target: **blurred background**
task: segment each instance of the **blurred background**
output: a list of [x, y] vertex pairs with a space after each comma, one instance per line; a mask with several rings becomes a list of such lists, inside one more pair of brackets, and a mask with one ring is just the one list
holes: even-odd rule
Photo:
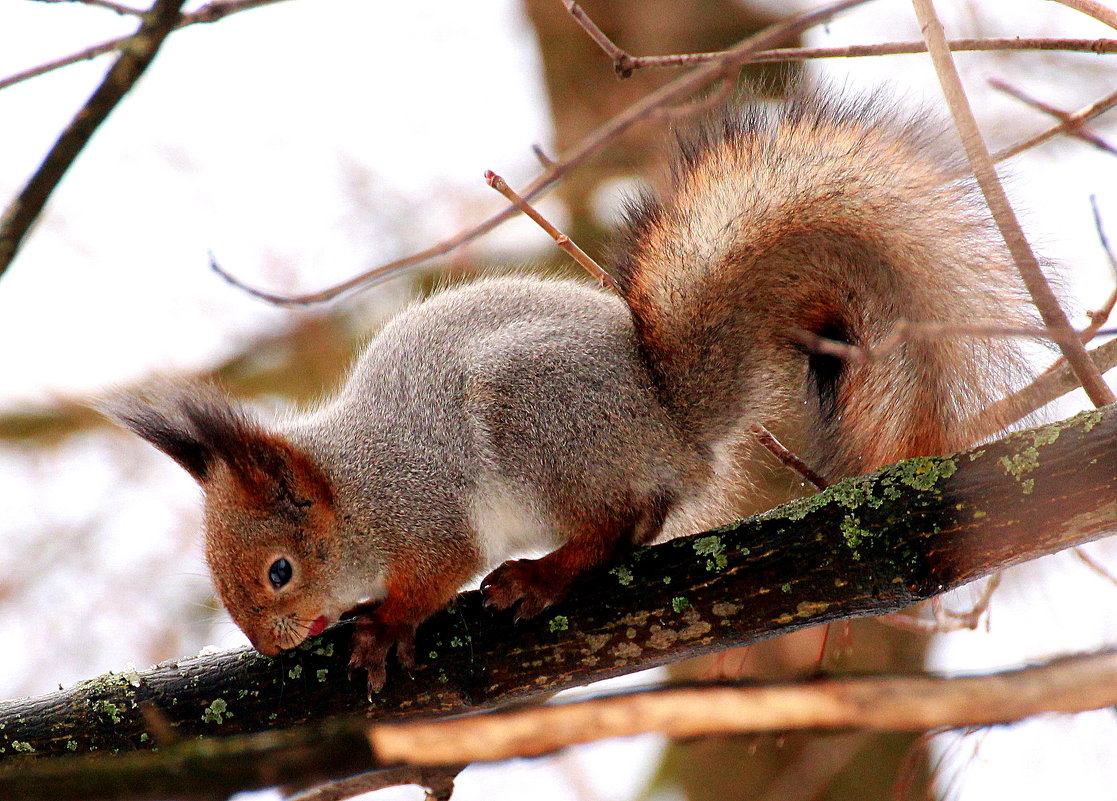
[[[397, 310], [435, 288], [493, 270], [524, 269], [576, 274], [541, 232], [521, 218], [445, 258], [327, 306], [292, 310], [271, 307], [226, 284], [207, 269], [208, 252], [248, 283], [283, 293], [316, 290], [451, 235], [504, 206], [481, 176], [492, 168], [520, 187], [539, 171], [532, 144], [553, 156], [672, 76], [669, 70], [640, 71], [624, 82], [556, 0], [377, 2], [292, 0], [173, 33], [147, 74], [92, 140], [58, 190], [0, 287], [0, 633], [0, 698], [40, 693], [101, 673], [246, 642], [214, 601], [201, 555], [199, 492], [184, 471], [143, 443], [104, 425], [85, 405], [106, 391], [164, 375], [215, 377], [264, 412], [312, 402], [333, 389], [357, 347]], [[466, 769], [455, 799], [686, 799], [1117, 798], [1117, 726], [1111, 711], [929, 738], [848, 735], [738, 738], [675, 747], [653, 737], [581, 747], [550, 759]], [[823, 659], [829, 670], [892, 669], [989, 670], [1060, 654], [1117, 645], [1117, 587], [1066, 553], [1008, 572], [979, 629], [930, 638], [867, 621], [832, 630]], [[1117, 159], [1074, 139], [1058, 139], [1003, 166], [1034, 247], [1058, 265], [1076, 325], [1108, 295], [1114, 281], [1094, 228], [1089, 199], [1094, 194], [1113, 238], [1117, 236]], [[1000, 78], [1072, 111], [1115, 89], [1117, 59], [1080, 53], [961, 53], [957, 60], [993, 149], [1048, 127], [1051, 119], [989, 88], [987, 79]], [[720, 49], [808, 3], [754, 0], [585, 0], [583, 7], [621, 46], [638, 55]], [[591, 254], [603, 254], [626, 192], [661, 178], [670, 121], [649, 119], [566, 179], [538, 205]], [[13, 197], [108, 68], [102, 57], [0, 90], [0, 199]], [[76, 3], [7, 0], [0, 7], [0, 78], [133, 30], [135, 19]], [[914, 56], [830, 60], [746, 71], [741, 82], [772, 94], [800, 73], [852, 90], [886, 84], [905, 101], [943, 107], [928, 59]], [[1117, 36], [1102, 24], [1043, 0], [939, 2], [949, 36]], [[678, 675], [790, 675], [812, 671], [819, 659], [820, 632], [808, 631], [717, 660], [673, 669]], [[879, 0], [809, 33], [800, 44], [834, 46], [921, 38], [909, 3]], [[1086, 551], [1117, 570], [1117, 549], [1102, 541]], [[1044, 416], [1063, 416], [1086, 405], [1077, 392]], [[965, 610], [979, 593], [967, 589], [946, 603]], [[398, 788], [376, 797], [420, 799], [417, 788]]]

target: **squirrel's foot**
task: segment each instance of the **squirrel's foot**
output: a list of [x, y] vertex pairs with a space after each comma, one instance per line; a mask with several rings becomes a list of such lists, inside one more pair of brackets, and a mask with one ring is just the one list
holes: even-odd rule
[[412, 624], [389, 624], [375, 617], [357, 618], [352, 644], [352, 653], [349, 665], [350, 673], [355, 668], [366, 670], [368, 675], [368, 689], [369, 699], [384, 686], [386, 675], [386, 661], [389, 650], [395, 645], [397, 659], [402, 667], [409, 668], [414, 667], [415, 639], [416, 626]]
[[503, 610], [519, 603], [516, 615], [517, 620], [533, 617], [557, 601], [564, 595], [570, 578], [556, 575], [544, 559], [519, 559], [505, 562], [492, 571], [482, 582], [481, 589], [486, 605]]

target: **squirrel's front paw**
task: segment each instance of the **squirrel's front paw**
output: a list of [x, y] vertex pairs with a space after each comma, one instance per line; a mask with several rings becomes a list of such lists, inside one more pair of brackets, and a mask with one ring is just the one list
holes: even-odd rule
[[482, 582], [481, 588], [486, 604], [502, 610], [507, 609], [519, 602], [516, 616], [517, 620], [533, 617], [561, 598], [569, 582], [555, 576], [543, 559], [521, 559], [505, 562], [491, 572]]
[[350, 672], [355, 668], [366, 670], [368, 675], [368, 690], [370, 701], [373, 694], [383, 688], [386, 675], [385, 664], [389, 650], [395, 645], [397, 659], [402, 667], [409, 668], [414, 666], [415, 638], [416, 626], [404, 624], [388, 624], [374, 617], [358, 619], [352, 642], [352, 654], [349, 664]]

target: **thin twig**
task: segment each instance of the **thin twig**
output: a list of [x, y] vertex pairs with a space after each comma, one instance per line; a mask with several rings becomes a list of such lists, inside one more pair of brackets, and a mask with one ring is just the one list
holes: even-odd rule
[[1070, 549], [1074, 555], [1088, 567], [1097, 574], [1112, 584], [1117, 585], [1117, 578], [1103, 566], [1091, 557], [1080, 547]]
[[121, 15], [141, 16], [145, 13], [142, 9], [138, 9], [108, 0], [36, 0], [36, 2], [47, 4], [76, 3], [89, 6], [105, 8]]
[[[546, 169], [519, 193], [528, 201], [534, 200], [563, 176], [636, 124], [653, 115], [657, 109], [680, 102], [696, 91], [749, 62], [756, 53], [813, 26], [824, 23], [838, 13], [865, 3], [870, 0], [839, 0], [767, 28], [749, 37], [723, 54], [720, 59], [702, 66], [649, 93], [581, 139], [569, 152]], [[245, 283], [228, 272], [211, 258], [211, 268], [229, 283], [248, 294], [275, 305], [299, 306], [327, 302], [350, 291], [369, 288], [398, 274], [409, 267], [448, 253], [490, 231], [516, 214], [517, 209], [509, 207], [476, 225], [426, 249], [373, 268], [335, 285], [313, 292], [294, 295], [285, 295], [262, 290]]]
[[1083, 333], [1084, 341], [1092, 339], [1108, 320], [1117, 304], [1117, 258], [1114, 254], [1105, 231], [1100, 212], [1095, 195], [1091, 195], [1090, 200], [1096, 231], [1114, 277], [1114, 288], [1106, 301], [1097, 309], [1087, 313], [1091, 321]]
[[540, 145], [537, 143], [532, 145], [532, 151], [541, 165], [545, 169], [549, 168], [554, 165], [554, 161], [549, 157]]
[[[945, 33], [931, 0], [912, 0], [933, 62], [972, 169], [1000, 232], [1046, 326], [1055, 331], [1069, 332], [1073, 330], [1065, 314], [1042, 272], [1004, 191], [989, 153], [983, 141], [967, 97], [946, 42]], [[1100, 407], [1117, 400], [1077, 338], [1062, 337], [1056, 342], [1093, 404]]]
[[617, 293], [618, 289], [614, 280], [604, 269], [565, 234], [560, 231], [529, 203], [512, 189], [503, 178], [492, 171], [488, 169], [485, 174], [486, 183], [508, 199], [527, 216], [543, 229], [554, 241], [558, 247], [569, 255], [593, 277], [603, 288]]
[[1080, 122], [1092, 119], [1117, 105], [1117, 90], [1069, 115], [1068, 122], [1063, 122], [1029, 138], [1010, 146], [1005, 147], [993, 154], [993, 160], [999, 163], [1041, 144], [1058, 135], [1069, 131]]
[[1078, 11], [1099, 21], [1113, 29], [1117, 29], [1117, 12], [1095, 0], [1056, 0], [1054, 1]]
[[[1048, 339], [1058, 344], [1070, 341], [1081, 343], [1085, 332], [1047, 329], [1043, 327], [1004, 326], [991, 323], [965, 325], [953, 323], [899, 321], [895, 322], [887, 334], [874, 347], [859, 346], [821, 336], [803, 329], [794, 329], [787, 333], [791, 338], [813, 353], [832, 356], [854, 363], [881, 360], [893, 354], [905, 343], [912, 340], [937, 339], [947, 336], [988, 338], [1031, 338]], [[1109, 332], [1099, 328], [1092, 331], [1085, 341]]]
[[758, 442], [786, 466], [803, 477], [818, 489], [823, 490], [829, 486], [829, 482], [785, 446], [764, 426], [760, 424], [754, 424], [751, 428], [751, 432]]
[[[1079, 388], [1075, 375], [1064, 360], [1060, 360], [1027, 386], [990, 405], [970, 418], [966, 424], [976, 431], [993, 433], [1008, 423], [1019, 420], [1036, 411], [1045, 405]], [[1089, 351], [1089, 355], [1102, 373], [1117, 367], [1117, 338]]]
[[1065, 123], [1069, 134], [1113, 155], [1117, 155], [1117, 150], [1087, 128], [1082, 121], [1074, 120], [1070, 113], [1039, 100], [1029, 95], [1022, 90], [1009, 84], [1001, 79], [991, 78], [988, 83], [995, 89], [1011, 96], [1030, 106], [1046, 113]]
[[965, 611], [957, 612], [944, 608], [941, 595], [933, 598], [930, 603], [934, 617], [930, 619], [910, 614], [904, 611], [878, 616], [876, 620], [893, 628], [927, 634], [944, 634], [962, 630], [975, 630], [979, 625], [981, 616], [988, 611], [992, 596], [999, 587], [1002, 580], [1002, 573], [994, 573], [987, 580], [978, 599]]
[[1003, 574], [998, 572], [991, 575], [986, 582], [977, 601], [967, 610], [963, 612], [957, 612], [943, 608], [946, 618], [952, 618], [966, 629], [977, 630], [981, 616], [987, 613], [993, 595], [999, 587], [1002, 581]]
[[[86, 48], [73, 54], [50, 61], [9, 76], [0, 80], [0, 90], [21, 82], [73, 64], [100, 56], [118, 49], [127, 44], [134, 37], [130, 35], [115, 38]], [[282, 0], [214, 0], [195, 11], [181, 15], [175, 26], [175, 30], [194, 24], [215, 22], [231, 14], [284, 1]]]
[[[562, 0], [568, 12], [611, 60], [619, 77], [628, 78], [636, 69], [685, 67], [716, 60], [723, 55], [724, 51], [677, 54], [658, 56], [633, 56], [610, 39], [574, 0]], [[1014, 38], [959, 39], [947, 43], [952, 51], [1001, 50], [1060, 50], [1091, 52], [1096, 54], [1117, 52], [1117, 40], [1097, 39]], [[823, 58], [840, 58], [923, 53], [927, 51], [926, 42], [897, 42], [869, 45], [822, 48], [785, 48], [758, 52], [751, 62], [776, 62]]]
[[[996, 38], [973, 38], [952, 40], [948, 43], [952, 52], [1015, 51], [1057, 51], [1090, 53], [1099, 55], [1117, 53], [1117, 39], [1097, 39], [1000, 37]], [[819, 59], [848, 58], [920, 54], [927, 52], [926, 43], [917, 41], [897, 42], [829, 47], [778, 48], [757, 53], [751, 63], [777, 63]], [[721, 55], [720, 51], [654, 56], [628, 56], [626, 64], [631, 70], [654, 68], [681, 68], [715, 60]]]
[[620, 78], [627, 78], [632, 74], [633, 68], [631, 64], [633, 59], [628, 53], [614, 43], [581, 8], [574, 0], [562, 0], [568, 12], [572, 17], [613, 61], [615, 71]]
[[24, 239], [41, 212], [51, 194], [99, 126], [129, 91], [153, 60], [165, 38], [173, 29], [185, 0], [155, 0], [151, 10], [144, 15], [142, 23], [100, 85], [60, 135], [38, 169], [14, 200], [9, 205], [0, 219], [0, 277], [4, 273], [15, 257]]
[[436, 801], [449, 801], [453, 792], [455, 779], [463, 768], [429, 768], [408, 766], [366, 773], [336, 781], [285, 797], [284, 801], [341, 801], [363, 794], [390, 787], [408, 785], [418, 785], [426, 791], [428, 799]]

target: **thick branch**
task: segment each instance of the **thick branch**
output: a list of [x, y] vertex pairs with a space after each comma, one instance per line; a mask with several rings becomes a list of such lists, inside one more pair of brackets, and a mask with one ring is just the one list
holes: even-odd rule
[[350, 631], [343, 624], [277, 660], [242, 650], [169, 662], [142, 674], [104, 676], [53, 694], [0, 704], [0, 760], [148, 749], [168, 731], [185, 738], [262, 731], [360, 711], [381, 721], [462, 712], [540, 698], [558, 690], [758, 640], [825, 621], [892, 612], [1010, 566], [1117, 532], [1117, 406], [1111, 406], [950, 457], [913, 459], [720, 530], [638, 550], [611, 571], [588, 578], [566, 600], [535, 620], [514, 625], [510, 615], [483, 609], [476, 593], [464, 593], [450, 610], [433, 618], [419, 630], [418, 666], [408, 675], [391, 665], [385, 690], [367, 705], [364, 676], [346, 677]]

